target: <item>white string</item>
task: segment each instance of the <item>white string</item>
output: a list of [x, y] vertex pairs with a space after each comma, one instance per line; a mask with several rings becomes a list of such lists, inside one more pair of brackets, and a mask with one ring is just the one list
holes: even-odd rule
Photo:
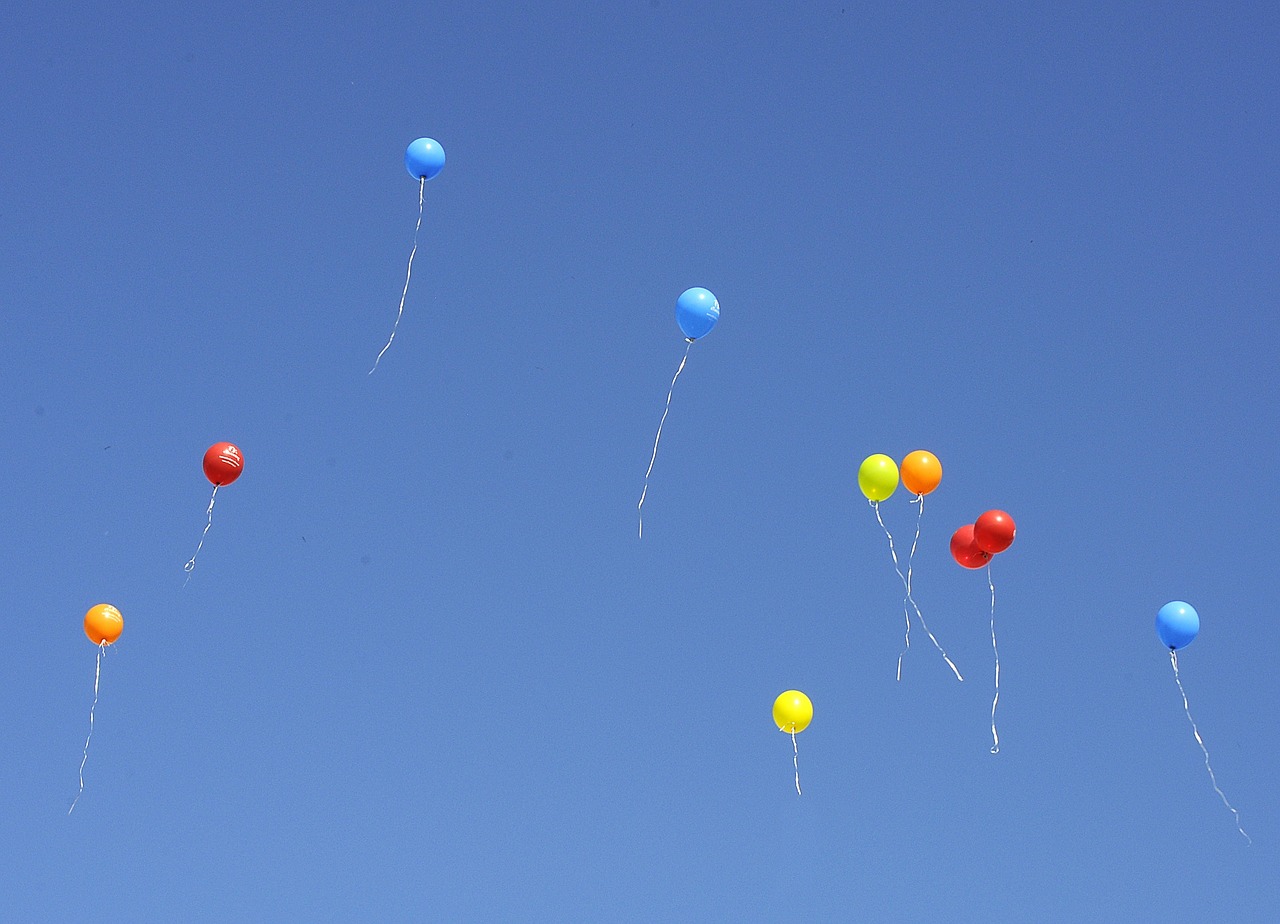
[[[203, 543], [212, 523], [212, 515], [217, 491], [220, 486], [215, 484], [207, 511], [207, 522], [202, 534], [196, 551], [191, 558], [184, 566], [184, 571], [188, 573], [187, 581], [189, 581], [191, 572], [193, 572], [198, 554], [202, 547]], [[184, 580], [184, 587], [187, 585]]]
[[[947, 664], [952, 670], [958, 680], [963, 681], [963, 677], [928, 627], [918, 605], [914, 600], [907, 577], [903, 573], [899, 564], [892, 535], [884, 523], [879, 510], [879, 502], [872, 500], [868, 500], [881, 527], [888, 539], [891, 555], [895, 569], [903, 584], [906, 595], [906, 599], [911, 605], [924, 630]], [[901, 655], [899, 661], [899, 679], [900, 677]]]
[[87, 761], [87, 757], [94, 726], [94, 713], [98, 699], [101, 660], [106, 648], [107, 642], [99, 642], [95, 672], [94, 694], [90, 712], [90, 729], [84, 747], [81, 764], [79, 770], [79, 790], [68, 811], [69, 816], [72, 812], [84, 790], [83, 771]]
[[687, 338], [687, 345], [685, 353], [671, 382], [662, 416], [658, 427], [650, 463], [646, 472], [643, 490], [637, 506], [639, 522], [639, 537], [642, 538], [643, 530], [642, 508], [647, 492], [648, 482], [655, 462], [662, 429], [668, 414], [670, 406], [675, 383], [685, 366], [689, 352], [694, 342], [693, 338]]
[[795, 770], [795, 783], [798, 795], [802, 795], [799, 778], [798, 765], [798, 747], [796, 741], [796, 733], [793, 728], [791, 734], [793, 745], [793, 763]]
[[991, 567], [988, 562], [987, 573], [991, 596], [991, 634], [995, 666], [994, 671], [994, 693], [991, 714], [991, 729], [993, 737], [993, 745], [991, 749], [991, 754], [998, 754], [1000, 749], [995, 717], [999, 694], [999, 685], [1000, 671], [995, 626], [995, 589], [991, 574]]
[[378, 366], [380, 360], [391, 344], [397, 331], [403, 311], [410, 280], [414, 256], [418, 247], [418, 239], [424, 211], [424, 201], [425, 175], [420, 180], [419, 215], [415, 229], [412, 249], [409, 257], [404, 287], [399, 305], [397, 316], [388, 340], [378, 354], [373, 365], [368, 374], [372, 375]]
[[1233, 814], [1237, 828], [1246, 841], [1251, 845], [1251, 839], [1241, 826], [1239, 818], [1239, 812], [1233, 807], [1217, 784], [1216, 777], [1210, 763], [1208, 752], [1189, 709], [1189, 705], [1186, 694], [1180, 679], [1176, 650], [1170, 649], [1170, 657], [1177, 685], [1183, 699], [1185, 712], [1192, 727], [1194, 736], [1204, 756], [1204, 761], [1214, 789], [1224, 804]]
[[911, 626], [908, 601], [913, 599], [911, 589], [913, 561], [921, 531], [924, 495], [920, 494], [910, 502], [914, 504], [919, 504], [916, 528], [909, 556], [905, 581], [907, 595], [903, 602], [903, 609], [905, 621], [904, 648], [899, 655], [897, 671], [897, 681], [901, 680], [901, 668], [903, 659], [910, 647], [910, 632]]

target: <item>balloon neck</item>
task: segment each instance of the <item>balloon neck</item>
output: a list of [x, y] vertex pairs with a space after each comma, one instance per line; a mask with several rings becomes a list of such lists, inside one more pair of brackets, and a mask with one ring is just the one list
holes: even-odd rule
[[692, 344], [694, 343], [696, 338], [688, 337], [685, 338], [685, 339], [687, 343]]

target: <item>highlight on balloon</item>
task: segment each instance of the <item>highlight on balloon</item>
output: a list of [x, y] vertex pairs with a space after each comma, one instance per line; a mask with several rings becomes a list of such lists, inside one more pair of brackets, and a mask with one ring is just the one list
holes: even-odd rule
[[798, 769], [798, 747], [796, 743], [796, 736], [808, 727], [813, 717], [813, 706], [808, 696], [797, 690], [787, 690], [777, 696], [774, 702], [772, 712], [774, 722], [779, 730], [790, 735], [793, 742], [793, 764], [795, 771], [795, 785], [798, 796], [802, 794]]
[[[913, 610], [922, 628], [958, 681], [965, 679], [929, 628], [914, 597], [913, 580], [913, 563], [920, 535], [925, 495], [936, 489], [941, 480], [941, 465], [934, 454], [919, 449], [905, 457], [901, 471], [892, 457], [879, 452], [866, 457], [859, 466], [857, 477], [859, 488], [874, 512], [877, 522], [886, 536], [894, 569], [903, 585], [904, 645], [897, 662], [897, 678], [900, 682], [903, 658], [910, 647], [911, 615]], [[880, 503], [894, 495], [901, 477], [902, 484], [916, 496], [911, 502], [917, 505], [917, 523], [905, 574], [898, 559], [894, 538], [880, 513]]]
[[219, 487], [233, 483], [243, 473], [244, 457], [238, 446], [228, 442], [218, 442], [209, 447], [204, 454], [202, 465], [205, 476], [214, 486], [206, 513], [207, 520], [195, 553], [184, 565], [184, 569], [188, 574], [188, 580], [212, 523], [212, 515]]
[[649, 464], [644, 479], [644, 485], [637, 505], [639, 538], [643, 537], [643, 505], [645, 501], [650, 478], [655, 463], [662, 430], [669, 412], [675, 384], [684, 368], [693, 344], [711, 331], [719, 320], [720, 308], [717, 298], [708, 290], [701, 287], [693, 287], [684, 291], [677, 299], [675, 309], [676, 320], [686, 340], [686, 349], [669, 387], [663, 412], [658, 427]]
[[123, 618], [119, 609], [112, 605], [103, 603], [93, 606], [85, 614], [83, 624], [85, 634], [97, 647], [97, 652], [92, 703], [89, 715], [89, 731], [84, 745], [81, 763], [79, 769], [79, 789], [68, 810], [68, 816], [72, 813], [84, 790], [84, 770], [94, 728], [95, 713], [98, 700], [102, 659], [106, 649], [118, 639], [123, 630]]
[[420, 230], [425, 208], [425, 183], [440, 173], [445, 163], [445, 154], [441, 145], [433, 139], [423, 137], [410, 142], [405, 153], [405, 166], [410, 175], [419, 181], [419, 210], [406, 272], [406, 277], [395, 320], [388, 339], [377, 355], [374, 363], [368, 374], [372, 375], [394, 339], [404, 310], [415, 255], [418, 248]]
[[990, 565], [994, 556], [1008, 549], [1016, 537], [1016, 526], [1011, 516], [1002, 510], [987, 510], [974, 523], [961, 526], [954, 532], [950, 542], [950, 549], [953, 559], [964, 568], [975, 570], [986, 567], [990, 593], [990, 627], [994, 661], [994, 688], [991, 712], [992, 754], [1000, 753], [1000, 745], [996, 720], [996, 714], [999, 696], [1000, 670], [995, 622], [995, 608], [996, 596]]
[[1204, 764], [1214, 790], [1222, 802], [1233, 815], [1237, 829], [1250, 845], [1251, 839], [1241, 826], [1239, 813], [1219, 786], [1210, 761], [1209, 753], [1190, 710], [1187, 695], [1180, 678], [1178, 652], [1190, 644], [1198, 635], [1200, 628], [1200, 618], [1195, 608], [1189, 604], [1180, 600], [1167, 603], [1158, 610], [1155, 623], [1157, 634], [1162, 644], [1168, 649], [1175, 680], [1183, 701], [1184, 711], [1193, 731], [1193, 735], [1203, 754]]

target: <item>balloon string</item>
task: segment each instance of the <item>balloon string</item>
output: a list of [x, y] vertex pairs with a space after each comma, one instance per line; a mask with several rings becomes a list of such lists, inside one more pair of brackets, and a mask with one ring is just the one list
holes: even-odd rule
[[207, 510], [207, 522], [202, 534], [195, 553], [191, 558], [184, 566], [184, 571], [188, 573], [187, 581], [184, 581], [184, 588], [189, 581], [191, 573], [195, 567], [196, 559], [211, 526], [212, 520], [212, 514], [217, 492], [219, 485], [215, 485], [211, 496], [210, 503]]
[[412, 250], [409, 256], [405, 282], [396, 318], [389, 338], [378, 354], [373, 365], [368, 374], [372, 375], [377, 368], [381, 358], [390, 346], [396, 334], [403, 312], [410, 280], [414, 256], [418, 247], [419, 233], [424, 211], [424, 202], [425, 176], [420, 178], [419, 214], [415, 228]]
[[68, 816], [72, 813], [84, 789], [83, 771], [87, 761], [87, 757], [94, 726], [94, 714], [98, 699], [101, 659], [107, 645], [106, 641], [99, 643], [95, 671], [94, 693], [90, 713], [90, 729], [85, 743], [79, 771], [79, 790], [68, 811]]
[[[906, 593], [906, 601], [910, 603], [925, 632], [959, 681], [963, 681], [963, 677], [957, 668], [928, 627], [919, 607], [914, 598], [907, 578], [902, 571], [897, 557], [892, 535], [884, 523], [879, 510], [879, 501], [869, 501], [879, 523], [887, 538], [895, 570], [902, 582]], [[900, 655], [899, 666], [899, 679], [901, 659]]]
[[903, 609], [905, 620], [904, 649], [899, 654], [897, 673], [897, 681], [901, 680], [901, 668], [903, 659], [910, 647], [910, 632], [911, 626], [908, 607], [908, 600], [913, 600], [912, 591], [912, 575], [913, 561], [916, 551], [921, 530], [924, 497], [922, 493], [912, 500], [911, 504], [919, 504], [916, 528], [908, 559], [905, 583], [907, 595], [903, 602]]
[[694, 340], [687, 338], [687, 347], [684, 355], [671, 382], [662, 416], [658, 427], [650, 462], [645, 475], [644, 487], [637, 506], [639, 522], [639, 537], [642, 538], [643, 530], [642, 508], [646, 496], [649, 479], [655, 462], [662, 430], [669, 411], [675, 384], [685, 365]]
[[800, 784], [798, 766], [798, 747], [796, 741], [796, 733], [793, 729], [791, 733], [793, 744], [793, 765], [795, 769], [795, 783], [798, 796], [802, 794]]
[[996, 709], [998, 704], [1000, 671], [995, 625], [995, 590], [992, 578], [990, 564], [987, 565], [987, 573], [991, 596], [991, 635], [995, 667], [994, 668], [994, 693], [991, 714], [991, 729], [993, 737], [993, 745], [991, 749], [991, 754], [998, 754], [1000, 749], [996, 723]]
[[1170, 649], [1170, 657], [1176, 682], [1183, 699], [1185, 712], [1193, 730], [1193, 734], [1204, 756], [1204, 761], [1214, 789], [1225, 806], [1233, 813], [1238, 831], [1251, 846], [1251, 839], [1241, 826], [1239, 818], [1239, 812], [1233, 807], [1217, 784], [1216, 777], [1210, 763], [1208, 752], [1189, 709], [1188, 699], [1180, 679], [1176, 650]]

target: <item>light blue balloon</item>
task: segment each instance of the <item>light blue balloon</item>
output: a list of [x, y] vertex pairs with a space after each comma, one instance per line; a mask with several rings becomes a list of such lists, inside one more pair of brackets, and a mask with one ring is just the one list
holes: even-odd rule
[[695, 341], [710, 332], [718, 320], [720, 312], [718, 301], [709, 290], [699, 287], [686, 289], [677, 299], [675, 312], [677, 321], [686, 338]]
[[1173, 651], [1186, 647], [1197, 636], [1200, 625], [1198, 613], [1191, 605], [1181, 601], [1173, 601], [1166, 604], [1158, 611], [1156, 619], [1156, 630], [1162, 642]]
[[419, 138], [410, 143], [406, 149], [405, 158], [406, 170], [416, 179], [432, 179], [440, 172], [445, 163], [445, 153], [439, 143], [430, 138]]

